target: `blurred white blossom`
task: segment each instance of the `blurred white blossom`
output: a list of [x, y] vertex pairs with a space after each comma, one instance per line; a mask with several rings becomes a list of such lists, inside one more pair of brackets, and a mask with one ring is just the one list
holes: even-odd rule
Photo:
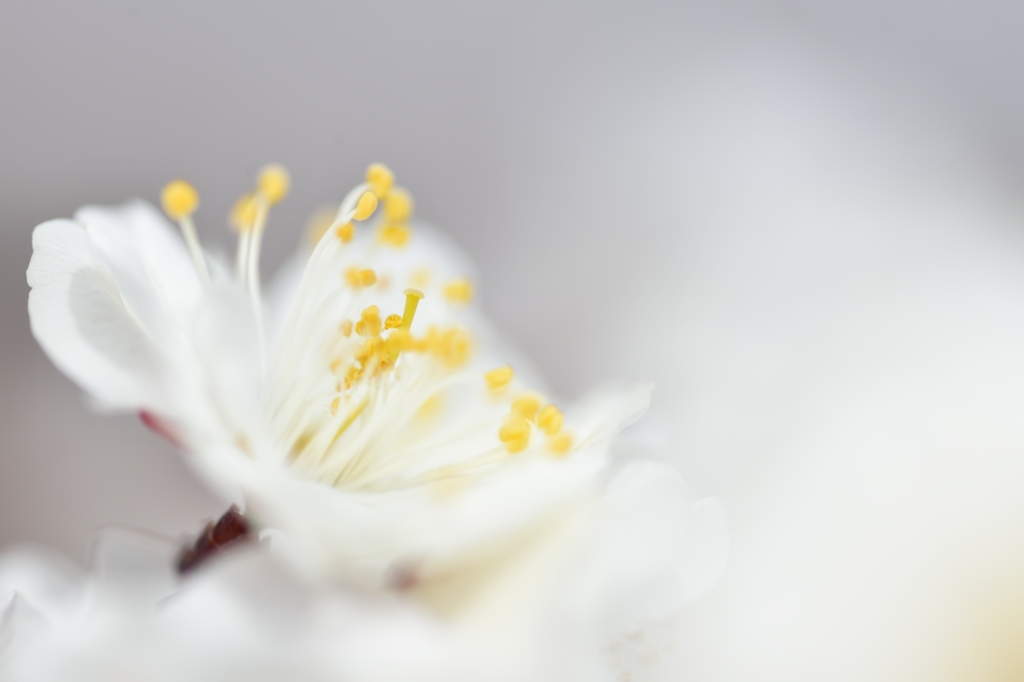
[[[70, 220], [53, 220], [37, 227], [29, 273], [32, 330], [52, 360], [105, 408], [137, 411], [150, 426], [178, 444], [195, 472], [227, 501], [238, 503], [299, 581], [290, 587], [308, 607], [284, 640], [275, 635], [282, 619], [258, 610], [275, 588], [240, 594], [217, 566], [165, 599], [121, 600], [117, 587], [89, 587], [85, 606], [60, 605], [55, 612], [13, 580], [5, 617], [8, 656], [15, 671], [41, 651], [61, 651], [49, 663], [75, 666], [78, 654], [104, 662], [105, 648], [124, 649], [121, 627], [145, 641], [133, 650], [146, 665], [173, 657], [165, 648], [196, 645], [191, 621], [224, 619], [226, 625], [208, 634], [202, 671], [165, 667], [153, 679], [201, 679], [211, 669], [249, 676], [287, 669], [294, 680], [367, 661], [366, 679], [430, 679], [436, 669], [455, 680], [459, 671], [402, 656], [404, 667], [390, 675], [393, 650], [425, 650], [442, 659], [450, 644], [457, 667], [482, 665], [488, 679], [592, 679], [601, 674], [633, 674], [621, 653], [622, 636], [640, 637], [713, 585], [724, 567], [727, 543], [723, 515], [715, 500], [695, 500], [671, 467], [651, 457], [634, 439], [615, 436], [647, 409], [649, 386], [603, 389], [562, 411], [541, 388], [541, 383], [490, 328], [475, 306], [472, 267], [442, 235], [412, 220], [412, 200], [383, 166], [371, 166], [366, 183], [355, 188], [319, 230], [312, 252], [303, 248], [263, 296], [259, 273], [260, 244], [270, 210], [288, 191], [288, 176], [278, 166], [265, 169], [254, 192], [243, 197], [232, 216], [240, 239], [235, 271], [202, 251], [190, 218], [199, 198], [188, 183], [174, 182], [164, 191], [164, 209], [180, 225], [183, 241], [156, 210], [141, 201], [116, 208], [83, 208]], [[379, 629], [334, 624], [362, 623], [365, 608], [383, 623]], [[251, 651], [270, 657], [266, 666], [254, 662]]]

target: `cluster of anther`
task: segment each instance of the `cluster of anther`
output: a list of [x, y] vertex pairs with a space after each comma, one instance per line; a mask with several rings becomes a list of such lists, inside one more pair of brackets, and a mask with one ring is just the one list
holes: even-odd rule
[[196, 540], [192, 543], [182, 548], [177, 561], [178, 574], [187, 574], [210, 559], [220, 554], [230, 547], [252, 540], [248, 522], [235, 504], [224, 513], [216, 523], [209, 522]]
[[[438, 367], [453, 370], [464, 364], [471, 354], [472, 342], [468, 333], [458, 327], [444, 328], [430, 327], [421, 337], [412, 335], [411, 324], [423, 292], [414, 288], [406, 289], [405, 311], [382, 316], [378, 305], [363, 307], [358, 320], [340, 319], [322, 356], [329, 374], [306, 381], [312, 392], [288, 397], [296, 367], [319, 319], [313, 294], [303, 295], [304, 277], [298, 297], [298, 309], [280, 345], [291, 360], [276, 363], [270, 381], [273, 395], [285, 402], [276, 403], [274, 419], [288, 435], [284, 440], [294, 462], [307, 453], [320, 461], [372, 403], [376, 405], [389, 383], [375, 380], [395, 370], [402, 353], [420, 354], [439, 361]], [[310, 288], [327, 272], [342, 246], [354, 240], [356, 224], [378, 214], [376, 239], [382, 245], [401, 248], [410, 240], [413, 202], [409, 191], [394, 185], [394, 175], [385, 165], [373, 164], [367, 169], [365, 181], [348, 194], [332, 218], [327, 218], [317, 231], [317, 242], [307, 268]], [[249, 294], [258, 326], [262, 328], [259, 268], [260, 246], [270, 207], [280, 202], [290, 190], [288, 171], [274, 164], [262, 168], [254, 190], [245, 194], [234, 207], [229, 220], [238, 233], [237, 272], [240, 286]], [[563, 417], [558, 408], [532, 393], [514, 393], [509, 412], [497, 428], [497, 436], [508, 454], [517, 454], [543, 439], [549, 452], [560, 456], [572, 450], [573, 438], [563, 430]], [[179, 224], [201, 280], [209, 284], [209, 275], [191, 217], [198, 205], [198, 195], [191, 185], [179, 179], [166, 186], [162, 198], [166, 213]], [[341, 272], [341, 284], [355, 294], [374, 287], [386, 288], [389, 282], [372, 268], [352, 264]], [[468, 278], [457, 278], [444, 283], [440, 291], [451, 305], [464, 305], [470, 303], [474, 291]], [[513, 368], [501, 367], [485, 374], [485, 384], [493, 395], [512, 392]], [[323, 437], [318, 437], [318, 417], [309, 411], [319, 409], [332, 420]], [[424, 268], [413, 273], [411, 284], [425, 287], [431, 274]], [[267, 367], [263, 336], [259, 334], [261, 365]]]
[[[504, 420], [499, 430], [499, 437], [509, 452], [515, 454], [527, 448], [538, 432], [545, 434], [548, 438], [547, 447], [553, 454], [562, 455], [568, 452], [572, 445], [572, 437], [562, 430], [564, 419], [559, 409], [554, 404], [544, 404], [540, 396], [530, 393], [515, 398], [511, 404], [510, 411]], [[487, 372], [484, 378], [489, 390], [496, 395], [507, 390], [513, 379], [514, 371], [510, 366], [503, 366]]]

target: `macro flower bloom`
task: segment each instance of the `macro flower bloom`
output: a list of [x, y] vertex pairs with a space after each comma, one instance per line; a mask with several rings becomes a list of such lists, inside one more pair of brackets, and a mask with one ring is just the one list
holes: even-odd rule
[[36, 227], [28, 274], [33, 333], [53, 361], [104, 408], [137, 412], [148, 425], [178, 445], [191, 468], [226, 501], [240, 505], [276, 553], [306, 577], [373, 593], [400, 593], [453, 620], [507, 624], [517, 619], [538, 624], [555, 601], [563, 607], [561, 625], [591, 641], [611, 642], [623, 629], [666, 615], [714, 584], [725, 562], [724, 518], [715, 500], [694, 500], [671, 467], [639, 456], [618, 433], [642, 414], [649, 403], [649, 386], [604, 389], [563, 410], [477, 310], [473, 269], [465, 257], [441, 234], [413, 220], [413, 200], [383, 165], [374, 164], [317, 233], [264, 292], [259, 270], [261, 243], [271, 210], [289, 191], [289, 177], [280, 166], [267, 166], [230, 214], [239, 243], [234, 268], [202, 250], [192, 218], [200, 199], [186, 181], [171, 182], [162, 193], [164, 211], [178, 230], [150, 205], [139, 200], [116, 208], [82, 207], [72, 220], [53, 220]]

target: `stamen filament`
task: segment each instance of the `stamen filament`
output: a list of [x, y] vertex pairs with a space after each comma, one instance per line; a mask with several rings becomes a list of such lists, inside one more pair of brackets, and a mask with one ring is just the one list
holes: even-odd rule
[[178, 222], [184, 239], [197, 272], [202, 282], [205, 286], [209, 286], [211, 281], [206, 262], [197, 235], [195, 226], [190, 215], [185, 215], [180, 218]]
[[239, 233], [238, 240], [236, 262], [236, 274], [240, 285], [247, 290], [247, 268], [249, 249], [251, 239], [250, 230], [244, 230]]
[[262, 237], [265, 227], [269, 211], [269, 206], [266, 200], [261, 197], [257, 199], [257, 211], [248, 246], [248, 261], [246, 269], [249, 295], [254, 317], [256, 322], [261, 367], [266, 367], [266, 353], [263, 329], [263, 322], [259, 266]]
[[[351, 190], [345, 197], [340, 205], [334, 221], [315, 247], [300, 281], [299, 289], [295, 298], [300, 304], [293, 307], [289, 314], [284, 333], [277, 346], [277, 358], [295, 357], [294, 346], [305, 330], [310, 304], [305, 303], [317, 297], [311, 296], [310, 290], [322, 277], [322, 270], [330, 265], [337, 251], [339, 242], [334, 233], [337, 228], [349, 222], [354, 218], [358, 202], [363, 193], [372, 188], [368, 183], [362, 183]], [[277, 362], [275, 376], [271, 378], [272, 392], [277, 393], [283, 390], [283, 383], [294, 368], [292, 364]]]
[[345, 420], [338, 428], [327, 447], [330, 448], [363, 412], [369, 404], [369, 397], [365, 396], [356, 406]]
[[199, 195], [191, 184], [183, 180], [174, 180], [165, 186], [161, 194], [161, 202], [166, 214], [178, 224], [198, 275], [204, 286], [210, 286], [210, 277], [207, 267], [191, 216], [199, 206]]

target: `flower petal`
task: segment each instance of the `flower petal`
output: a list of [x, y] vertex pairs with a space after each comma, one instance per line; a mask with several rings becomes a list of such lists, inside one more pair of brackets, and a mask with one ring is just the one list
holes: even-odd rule
[[98, 259], [110, 270], [127, 305], [144, 323], [147, 329], [156, 337], [173, 330], [168, 328], [168, 322], [184, 320], [202, 297], [202, 287], [194, 266], [176, 229], [150, 204], [138, 200], [114, 207], [87, 206], [76, 211], [75, 220], [86, 227], [91, 246]]
[[26, 275], [31, 289], [28, 307], [33, 334], [56, 365], [98, 400], [113, 408], [138, 409], [143, 406], [166, 407], [161, 384], [163, 362], [158, 345], [146, 331], [140, 321], [126, 306], [110, 270], [96, 258], [84, 226], [70, 220], [55, 220], [40, 224], [33, 233], [33, 255]]
[[696, 500], [677, 472], [667, 463], [647, 460], [626, 463], [610, 481], [607, 493], [602, 500], [597, 532], [592, 547], [573, 574], [573, 597], [584, 622], [603, 623], [607, 629], [606, 636], [615, 636], [625, 628], [636, 627], [670, 616], [711, 589], [724, 571], [728, 555], [728, 535], [724, 513], [716, 498]]

